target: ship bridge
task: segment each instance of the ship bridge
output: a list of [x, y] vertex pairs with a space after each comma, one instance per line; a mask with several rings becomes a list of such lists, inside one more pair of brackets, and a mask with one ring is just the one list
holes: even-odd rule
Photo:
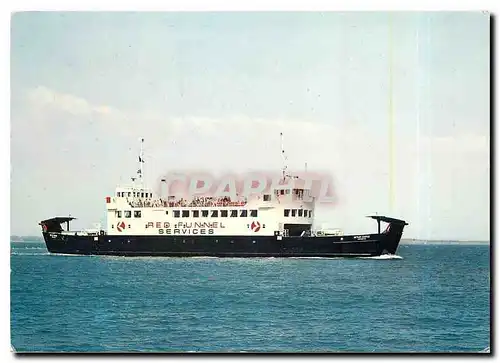
[[153, 193], [151, 189], [145, 187], [137, 186], [119, 186], [118, 188], [117, 186], [115, 193], [115, 197], [122, 198], [136, 199], [139, 198], [153, 198]]
[[115, 210], [117, 207], [117, 205], [126, 204], [143, 204], [153, 199], [153, 191], [149, 188], [142, 186], [136, 186], [118, 186], [115, 191], [115, 195], [113, 197], [109, 196], [106, 197], [106, 204], [108, 210]]
[[[307, 184], [305, 180], [292, 176], [286, 176], [279, 184], [272, 187], [269, 194], [263, 194], [263, 208], [270, 208], [275, 210], [275, 218], [280, 219], [279, 228], [280, 233], [285, 237], [300, 236], [306, 233], [310, 233], [312, 226], [313, 216], [315, 207], [311, 189]], [[267, 207], [265, 202], [270, 202]]]

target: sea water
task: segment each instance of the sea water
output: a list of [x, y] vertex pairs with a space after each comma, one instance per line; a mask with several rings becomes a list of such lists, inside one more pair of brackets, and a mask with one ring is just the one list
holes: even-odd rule
[[43, 243], [12, 242], [11, 247], [11, 344], [16, 352], [346, 352], [478, 352], [490, 346], [490, 248], [488, 244], [400, 245], [397, 256], [368, 259], [203, 258], [121, 257], [49, 255]]

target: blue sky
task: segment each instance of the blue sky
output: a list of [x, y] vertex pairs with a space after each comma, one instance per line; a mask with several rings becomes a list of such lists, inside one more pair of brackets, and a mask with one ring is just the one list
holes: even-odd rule
[[[291, 168], [301, 169], [306, 161], [310, 169], [326, 170], [334, 176], [340, 202], [335, 208], [318, 210], [318, 222], [342, 228], [347, 232], [371, 231], [374, 226], [363, 216], [377, 212], [403, 218], [411, 222], [404, 236], [414, 238], [489, 240], [489, 221], [489, 116], [489, 16], [480, 12], [392, 13], [392, 49], [388, 12], [329, 13], [16, 13], [12, 18], [11, 49], [11, 233], [16, 234], [39, 234], [37, 223], [43, 218], [70, 213], [79, 217], [76, 227], [86, 227], [104, 220], [104, 196], [111, 194], [116, 184], [134, 174], [138, 137], [146, 138], [146, 178], [152, 185], [163, 172], [179, 167], [243, 170], [247, 168], [280, 169], [279, 132], [283, 130]], [[395, 153], [395, 204], [390, 207], [388, 193], [389, 56], [392, 52]]]

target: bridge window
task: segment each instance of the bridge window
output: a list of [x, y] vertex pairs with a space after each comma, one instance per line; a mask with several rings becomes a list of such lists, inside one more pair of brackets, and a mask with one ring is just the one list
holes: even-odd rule
[[202, 210], [202, 217], [208, 217], [209, 213], [209, 211], [207, 210]]
[[189, 217], [189, 210], [183, 210], [182, 213], [182, 217], [185, 218]]
[[290, 189], [286, 189], [286, 194], [289, 195], [290, 193]]
[[303, 214], [303, 210], [302, 209], [298, 209], [298, 217], [302, 217]]
[[241, 210], [240, 213], [240, 217], [247, 217], [247, 210]]
[[312, 214], [312, 210], [309, 210], [309, 218], [311, 218]]
[[134, 211], [134, 218], [141, 218], [141, 211]]
[[213, 210], [211, 216], [213, 218], [217, 218], [218, 216], [218, 212], [217, 210]]
[[179, 218], [180, 216], [180, 211], [178, 210], [174, 210], [173, 213], [175, 218]]
[[199, 210], [194, 210], [192, 211], [193, 215], [194, 218], [198, 218], [199, 216]]
[[221, 210], [220, 213], [221, 211], [220, 215], [221, 213], [221, 217], [228, 217], [228, 210]]
[[132, 211], [124, 211], [124, 217], [127, 218], [131, 218], [132, 213], [130, 212]]
[[231, 217], [237, 217], [238, 213], [237, 212], [239, 211], [235, 210], [231, 210], [230, 218]]
[[285, 194], [285, 190], [281, 189], [283, 190], [280, 190], [280, 194], [283, 195]]
[[284, 215], [285, 217], [289, 217], [290, 215], [290, 209], [285, 209], [284, 211]]
[[250, 210], [250, 216], [253, 217], [257, 217], [258, 215], [258, 211], [256, 210]]
[[271, 195], [267, 194], [266, 193], [263, 197], [263, 200], [266, 201], [270, 201], [271, 199]]
[[304, 194], [304, 189], [293, 189], [293, 194], [297, 195], [297, 199], [302, 199]]
[[296, 215], [297, 210], [296, 209], [292, 209], [292, 217], [295, 217]]
[[115, 212], [116, 218], [122, 218], [122, 211], [117, 211]]
[[131, 192], [128, 192], [128, 197], [131, 197]]

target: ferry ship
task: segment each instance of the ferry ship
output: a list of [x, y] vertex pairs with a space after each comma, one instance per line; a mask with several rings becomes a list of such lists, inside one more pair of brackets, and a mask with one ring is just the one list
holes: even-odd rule
[[[142, 138], [139, 159], [138, 178], [132, 178], [133, 184], [126, 186], [118, 186], [113, 196], [105, 197], [107, 216], [107, 229], [100, 228], [75, 231], [70, 230], [70, 223], [75, 217], [55, 217], [41, 221], [42, 232], [48, 251], [54, 254], [193, 257], [198, 256], [231, 257], [365, 257], [396, 253], [407, 221], [385, 216], [372, 215], [367, 217], [376, 220], [378, 228], [376, 233], [368, 234], [344, 235], [338, 228], [332, 232], [313, 230], [316, 198], [312, 197], [310, 189], [284, 183], [252, 197], [238, 199], [207, 197], [195, 197], [190, 200], [173, 196], [162, 198], [156, 194], [142, 182], [142, 165], [144, 161]], [[294, 177], [285, 173], [286, 166], [282, 169], [283, 179]], [[387, 224], [381, 233], [381, 223]]]

